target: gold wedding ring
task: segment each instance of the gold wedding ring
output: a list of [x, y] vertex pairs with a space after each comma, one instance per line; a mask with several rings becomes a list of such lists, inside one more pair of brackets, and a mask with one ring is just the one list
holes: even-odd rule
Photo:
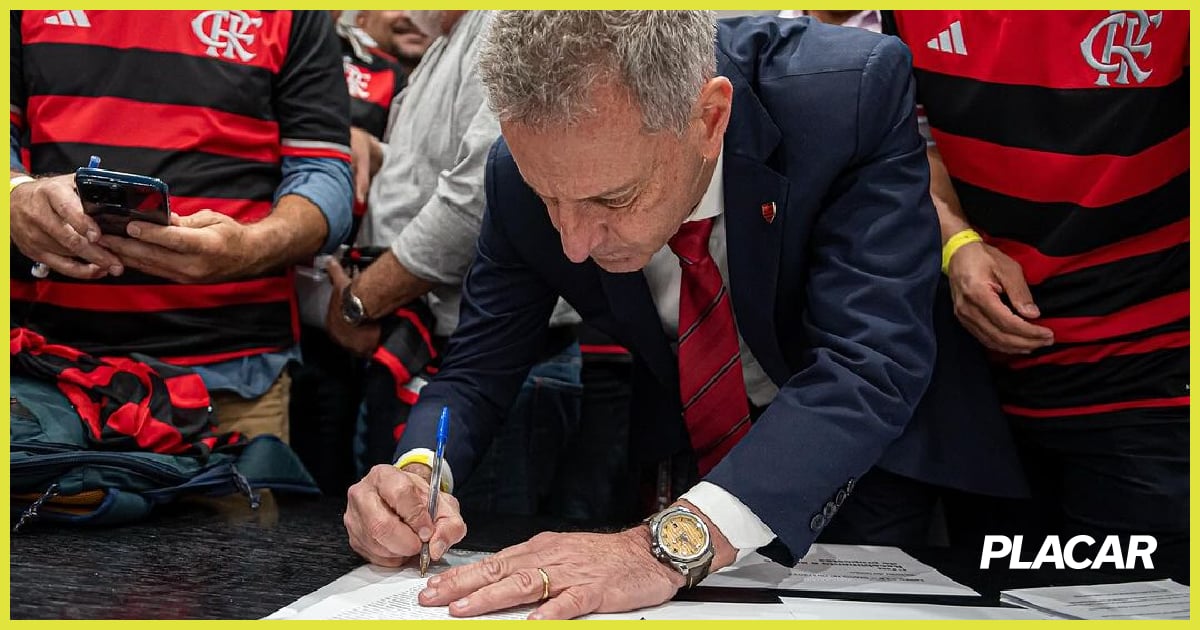
[[543, 587], [541, 601], [549, 600], [550, 595], [550, 579], [547, 572], [542, 568], [538, 567], [537, 570], [542, 580]]

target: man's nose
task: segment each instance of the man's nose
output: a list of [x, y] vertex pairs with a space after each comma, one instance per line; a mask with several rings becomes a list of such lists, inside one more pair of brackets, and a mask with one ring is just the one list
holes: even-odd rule
[[588, 209], [579, 207], [570, 208], [562, 207], [559, 213], [559, 229], [564, 253], [572, 262], [579, 263], [584, 262], [589, 257], [591, 252], [601, 241], [603, 230], [602, 222], [596, 214]]

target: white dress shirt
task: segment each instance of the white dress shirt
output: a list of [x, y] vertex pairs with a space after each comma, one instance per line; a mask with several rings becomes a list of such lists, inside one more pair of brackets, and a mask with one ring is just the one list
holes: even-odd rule
[[[728, 491], [710, 482], [703, 481], [681, 496], [704, 513], [738, 551], [739, 558], [771, 542], [776, 536], [750, 509]], [[651, 260], [643, 271], [665, 332], [671, 339], [677, 338], [679, 314], [679, 294], [682, 274], [678, 257], [665, 245]], [[687, 221], [715, 218], [709, 241], [709, 251], [717, 265], [725, 285], [729, 286], [728, 260], [722, 207], [724, 199], [723, 148], [717, 159], [712, 179], [703, 197]], [[755, 406], [767, 406], [779, 391], [754, 357], [739, 331], [738, 338], [743, 374], [748, 397]]]

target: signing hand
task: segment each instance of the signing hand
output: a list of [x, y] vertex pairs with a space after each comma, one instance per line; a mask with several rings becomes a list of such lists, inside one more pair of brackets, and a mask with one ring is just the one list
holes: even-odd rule
[[337, 261], [331, 259], [326, 269], [332, 284], [332, 291], [326, 321], [326, 328], [331, 338], [351, 352], [359, 356], [369, 356], [379, 345], [382, 333], [381, 326], [378, 321], [368, 321], [356, 326], [347, 323], [342, 314], [342, 299], [345, 287], [352, 281]]
[[643, 525], [623, 532], [611, 534], [572, 533], [542, 533], [526, 542], [506, 549], [477, 563], [453, 568], [429, 579], [427, 588], [419, 594], [419, 603], [428, 606], [449, 605], [450, 615], [467, 617], [541, 601], [544, 585], [539, 569], [545, 571], [550, 580], [549, 598], [530, 615], [530, 619], [568, 619], [596, 612], [621, 612], [660, 604], [669, 600], [686, 583], [683, 575], [670, 569], [651, 554], [649, 528]]
[[11, 240], [20, 251], [34, 261], [43, 263], [56, 272], [73, 278], [92, 279], [123, 273], [123, 266], [119, 258], [96, 243], [101, 237], [99, 226], [85, 214], [78, 196], [74, 189], [73, 174], [44, 178], [20, 185], [11, 191]]
[[126, 265], [146, 273], [182, 283], [217, 282], [247, 276], [257, 256], [249, 233], [251, 228], [226, 215], [210, 210], [202, 210], [187, 216], [172, 214], [169, 227], [138, 221], [130, 222], [126, 230], [130, 238], [107, 235], [101, 237], [100, 243], [117, 254]]
[[351, 547], [370, 562], [379, 566], [398, 567], [420, 552], [422, 542], [430, 542], [430, 559], [438, 561], [452, 545], [458, 543], [466, 534], [467, 528], [459, 513], [458, 501], [451, 495], [443, 492], [438, 496], [437, 519], [431, 519], [429, 513], [429, 468], [421, 464], [411, 464], [401, 471], [390, 465], [376, 465], [366, 477], [349, 489], [347, 510], [343, 518]]
[[[962, 324], [982, 343], [990, 349], [1009, 354], [1027, 354], [1034, 350], [1054, 343], [1053, 330], [1026, 321], [1040, 316], [1019, 264], [1011, 258], [992, 246], [980, 242], [963, 245], [951, 258], [948, 271], [955, 313]], [[1016, 314], [1001, 301], [1000, 294], [1006, 294], [1016, 310]]]

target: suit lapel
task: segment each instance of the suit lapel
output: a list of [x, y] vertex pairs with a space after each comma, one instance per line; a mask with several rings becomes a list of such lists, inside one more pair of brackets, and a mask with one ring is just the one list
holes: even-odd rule
[[[780, 348], [776, 330], [775, 313], [780, 251], [787, 216], [788, 180], [768, 165], [782, 138], [780, 130], [737, 68], [722, 51], [718, 50], [719, 71], [733, 83], [733, 99], [730, 122], [725, 134], [724, 151], [724, 192], [726, 237], [732, 301], [739, 331], [755, 357], [775, 383], [782, 384], [791, 374]], [[771, 221], [764, 216], [764, 204], [774, 204], [770, 207]]]
[[[776, 332], [775, 311], [780, 251], [788, 190], [788, 184], [785, 178], [760, 162], [733, 155], [726, 155], [724, 165], [726, 238], [732, 303], [740, 334], [768, 375], [777, 383], [782, 383], [789, 375]], [[775, 214], [769, 222], [764, 216], [764, 204], [772, 204], [767, 214]]]

